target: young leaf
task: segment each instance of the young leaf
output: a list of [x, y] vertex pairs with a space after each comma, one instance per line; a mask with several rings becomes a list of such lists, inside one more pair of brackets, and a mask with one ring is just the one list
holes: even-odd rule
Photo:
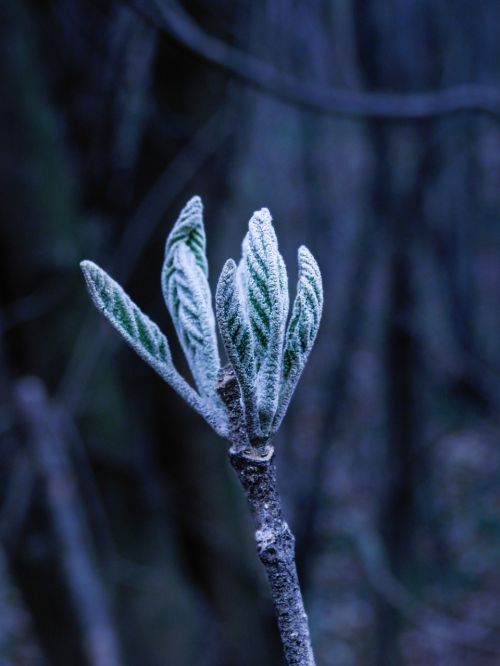
[[311, 253], [305, 246], [301, 246], [298, 251], [299, 274], [296, 297], [294, 302], [291, 316], [286, 333], [283, 361], [283, 382], [279, 402], [279, 406], [273, 424], [274, 433], [279, 426], [285, 413], [315, 340], [318, 330], [321, 318], [323, 303], [323, 292], [321, 274], [316, 261]]
[[260, 436], [260, 430], [257, 417], [257, 411], [255, 399], [255, 388], [256, 372], [253, 337], [245, 306], [241, 283], [238, 277], [238, 270], [233, 260], [229, 259], [225, 263], [218, 282], [216, 294], [216, 318], [227, 355], [240, 385], [245, 411], [246, 420], [250, 438]]
[[179, 374], [173, 365], [169, 346], [166, 338], [159, 329], [132, 301], [117, 282], [112, 279], [105, 271], [91, 261], [83, 261], [80, 265], [85, 278], [89, 293], [95, 305], [138, 354], [183, 398], [211, 424], [215, 431], [227, 438], [227, 425], [218, 413], [213, 410], [187, 383]]
[[207, 279], [208, 269], [205, 251], [206, 242], [202, 216], [202, 204], [199, 197], [193, 197], [183, 209], [167, 240], [161, 281], [164, 298], [196, 384], [201, 394], [217, 403], [218, 399], [215, 393], [215, 383], [220, 365], [210, 291]]
[[259, 416], [263, 435], [268, 435], [270, 425], [278, 406], [279, 390], [281, 378], [283, 346], [286, 318], [288, 310], [288, 290], [286, 272], [282, 258], [278, 251], [278, 246], [269, 211], [264, 208], [254, 214], [249, 223], [249, 230], [243, 242], [243, 255], [244, 277], [243, 281], [246, 285], [246, 297], [250, 323], [253, 335], [256, 364], [258, 374], [257, 385], [257, 396]]
[[203, 205], [200, 196], [193, 196], [187, 203], [182, 210], [169, 235], [166, 242], [165, 253], [165, 257], [171, 254], [179, 244], [187, 245], [195, 258], [196, 262], [206, 277], [208, 274], [208, 263], [206, 257], [206, 240], [203, 219]]

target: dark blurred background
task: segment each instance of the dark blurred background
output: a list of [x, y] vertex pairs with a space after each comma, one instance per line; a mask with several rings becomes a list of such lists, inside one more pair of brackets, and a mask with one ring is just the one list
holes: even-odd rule
[[297, 247], [304, 242], [319, 260], [325, 285], [325, 312], [317, 343], [275, 445], [286, 512], [297, 538], [297, 557], [319, 666], [492, 666], [500, 663], [500, 418], [500, 3], [496, 0], [315, 0], [220, 0], [177, 3], [165, 0], [0, 0], [0, 664], [31, 666], [275, 666], [283, 662], [266, 583], [257, 558], [244, 499], [226, 459], [226, 446], [111, 330], [90, 304], [77, 263], [87, 257], [104, 266], [169, 335], [178, 368], [186, 370], [162, 301], [159, 280], [165, 238], [184, 202], [196, 192], [204, 199], [212, 289], [226, 257], [239, 257], [241, 239], [254, 209], [269, 206], [294, 291]]

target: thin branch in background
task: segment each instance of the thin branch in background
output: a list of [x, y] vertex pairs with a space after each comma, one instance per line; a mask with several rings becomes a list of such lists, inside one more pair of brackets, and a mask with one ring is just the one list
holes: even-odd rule
[[382, 541], [376, 530], [360, 525], [351, 525], [347, 535], [352, 539], [370, 584], [378, 595], [394, 607], [407, 619], [418, 626], [424, 632], [431, 633], [448, 642], [489, 654], [500, 656], [500, 643], [491, 641], [492, 628], [468, 620], [464, 621], [436, 611], [414, 598], [391, 572], [387, 562]]
[[300, 517], [298, 532], [297, 562], [305, 590], [309, 584], [320, 538], [319, 527], [321, 508], [328, 476], [328, 457], [332, 448], [345, 395], [353, 355], [366, 314], [363, 309], [363, 305], [371, 273], [376, 262], [380, 260], [378, 256], [379, 238], [373, 234], [373, 225], [367, 219], [361, 223], [351, 261], [352, 267], [350, 277], [347, 281], [346, 294], [342, 308], [337, 314], [336, 326], [339, 332], [337, 351], [329, 369], [324, 412], [324, 416], [319, 431], [317, 448], [315, 452], [310, 478], [305, 479], [297, 504], [297, 513]]
[[33, 468], [24, 452], [19, 451], [13, 457], [7, 470], [8, 474], [3, 492], [3, 501], [0, 508], [0, 543], [5, 544], [16, 541], [24, 523], [30, 506], [33, 495], [34, 477]]
[[57, 421], [58, 426], [71, 451], [76, 475], [78, 479], [84, 501], [95, 538], [97, 548], [102, 556], [104, 563], [112, 574], [113, 561], [117, 558], [115, 545], [105, 510], [102, 503], [99, 491], [82, 436], [71, 416], [63, 406], [54, 404], [54, 417]]
[[8, 556], [0, 545], [0, 666], [34, 666], [47, 666], [36, 637], [32, 619], [18, 588], [10, 573], [8, 566]]
[[3, 307], [2, 315], [0, 318], [0, 334], [4, 334], [13, 328], [25, 322], [33, 320], [46, 314], [58, 305], [62, 297], [70, 285], [68, 280], [63, 279], [59, 276], [55, 281], [44, 282], [39, 288], [28, 294], [10, 303], [6, 303]]
[[[412, 252], [413, 270], [421, 290], [422, 298], [430, 302], [437, 294], [441, 294], [441, 315], [448, 331], [444, 353], [440, 350], [438, 355], [435, 344], [423, 344], [416, 340], [424, 365], [428, 367], [430, 374], [438, 377], [438, 382], [447, 388], [447, 392], [453, 395], [461, 384], [468, 389], [468, 399], [472, 404], [476, 403], [491, 413], [496, 413], [500, 405], [500, 389], [498, 369], [488, 360], [481, 358], [477, 336], [472, 335], [468, 344], [460, 336], [453, 318], [453, 304], [457, 297], [454, 286], [440, 256], [435, 235], [428, 224], [421, 223], [421, 232], [414, 247], [421, 252]], [[426, 256], [429, 264], [424, 277], [419, 272], [422, 253]], [[473, 331], [472, 320], [469, 325]]]
[[108, 608], [105, 590], [92, 562], [88, 547], [84, 524], [80, 515], [75, 481], [65, 453], [65, 444], [53, 418], [52, 407], [47, 398], [43, 384], [38, 378], [30, 377], [18, 381], [16, 387], [16, 402], [32, 448], [35, 464], [42, 482], [53, 531], [58, 544], [58, 555], [72, 602], [74, 614], [81, 632], [83, 649], [90, 666], [120, 666], [121, 662], [116, 633]]
[[145, 6], [138, 0], [128, 0], [130, 5], [159, 29], [164, 31], [181, 44], [209, 62], [222, 68], [235, 78], [283, 101], [306, 110], [317, 113], [358, 118], [405, 120], [419, 120], [444, 116], [466, 111], [480, 112], [498, 118], [500, 114], [500, 89], [493, 86], [469, 83], [432, 91], [408, 94], [334, 89], [307, 83], [281, 73], [267, 63], [225, 43], [221, 40], [205, 33], [191, 18], [178, 3], [172, 0], [150, 0]]
[[234, 129], [236, 120], [232, 109], [225, 105], [214, 113], [172, 160], [147, 194], [127, 224], [117, 250], [111, 260], [111, 268], [116, 271], [121, 281], [127, 281], [134, 270], [143, 251], [163, 219], [165, 212], [184, 187], [230, 136]]

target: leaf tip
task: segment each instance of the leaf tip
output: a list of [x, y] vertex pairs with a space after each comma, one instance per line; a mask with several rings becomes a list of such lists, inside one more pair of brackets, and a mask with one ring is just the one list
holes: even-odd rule
[[80, 267], [84, 276], [88, 292], [94, 304], [100, 311], [104, 312], [106, 308], [105, 302], [106, 298], [105, 297], [106, 285], [112, 280], [103, 269], [93, 262], [89, 260], [80, 261]]
[[251, 221], [257, 224], [261, 225], [272, 224], [272, 217], [270, 212], [268, 208], [264, 207], [259, 210], [255, 211], [252, 216]]
[[85, 275], [89, 273], [98, 266], [93, 262], [89, 260], [82, 260], [79, 265], [81, 269], [84, 274]]
[[185, 212], [186, 211], [190, 211], [194, 212], [199, 210], [200, 211], [204, 210], [203, 209], [203, 205], [201, 197], [198, 195], [193, 195], [188, 201], [184, 207]]
[[321, 283], [321, 272], [319, 268], [318, 264], [314, 256], [306, 246], [301, 245], [298, 250], [299, 273], [314, 274]]
[[167, 237], [165, 250], [166, 254], [175, 246], [180, 242], [187, 242], [190, 234], [193, 230], [197, 228], [203, 231], [203, 205], [201, 199], [197, 194], [188, 200], [181, 210], [177, 219]]
[[182, 209], [177, 222], [177, 225], [183, 225], [189, 222], [191, 227], [197, 224], [202, 224], [203, 208], [203, 204], [200, 196], [196, 195], [189, 199]]
[[230, 258], [228, 259], [227, 259], [223, 267], [222, 272], [225, 274], [234, 273], [237, 269], [236, 263], [235, 263], [234, 259]]
[[103, 272], [98, 265], [93, 262], [89, 260], [84, 260], [80, 262], [80, 267], [82, 271], [87, 287], [91, 294], [94, 295], [95, 291], [95, 284], [96, 280]]

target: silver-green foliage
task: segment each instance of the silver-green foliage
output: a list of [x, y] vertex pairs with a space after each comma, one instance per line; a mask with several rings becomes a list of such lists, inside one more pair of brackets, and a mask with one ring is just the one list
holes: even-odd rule
[[[264, 444], [278, 429], [313, 345], [320, 323], [323, 301], [321, 274], [313, 255], [304, 247], [298, 248], [299, 278], [291, 315], [287, 326], [289, 303], [287, 271], [279, 250], [269, 211], [263, 208], [252, 216], [242, 247], [242, 258], [238, 266], [230, 258], [224, 266], [216, 289], [216, 318], [226, 353], [240, 385], [249, 440], [255, 447]], [[167, 340], [156, 325], [135, 305], [122, 289], [108, 274], [89, 260], [81, 263], [89, 292], [96, 306], [144, 360], [149, 364], [224, 437], [229, 437], [227, 417], [214, 388], [220, 364], [208, 274], [202, 204], [199, 197], [193, 197], [184, 208], [167, 239], [161, 281], [164, 298], [197, 388], [193, 389], [175, 369]]]
[[155, 323], [150, 320], [131, 300], [118, 283], [113, 280], [105, 271], [91, 261], [82, 261], [81, 266], [90, 295], [95, 305], [138, 354], [183, 398], [199, 413], [205, 418], [220, 435], [227, 437], [227, 425], [217, 406], [209, 404], [190, 386], [174, 367], [168, 342]]
[[200, 197], [193, 197], [182, 211], [167, 240], [161, 280], [164, 299], [173, 321], [180, 342], [200, 394], [207, 398], [215, 399], [215, 383], [220, 365], [210, 288], [208, 282], [208, 264], [205, 251], [206, 245], [202, 204]]

